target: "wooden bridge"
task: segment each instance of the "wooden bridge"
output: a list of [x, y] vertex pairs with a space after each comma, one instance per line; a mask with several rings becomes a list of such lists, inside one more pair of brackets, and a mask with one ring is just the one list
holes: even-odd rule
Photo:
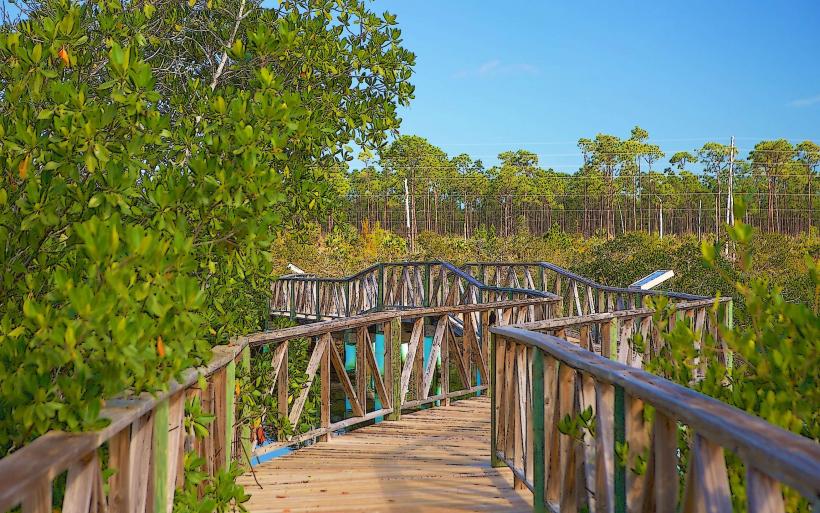
[[[698, 335], [699, 353], [731, 365], [732, 356], [720, 339], [719, 322], [731, 322], [731, 302], [673, 293], [606, 287], [546, 263], [507, 264], [479, 263], [458, 268], [444, 262], [381, 264], [344, 280], [292, 275], [273, 284], [272, 314], [310, 322], [288, 328], [257, 333], [215, 348], [212, 362], [204, 369], [191, 369], [164, 394], [110, 401], [103, 413], [112, 422], [98, 433], [50, 433], [0, 461], [0, 513], [21, 504], [23, 512], [52, 512], [54, 482], [62, 492], [62, 511], [169, 512], [183, 479], [182, 462], [186, 450], [203, 456], [209, 476], [232, 463], [254, 464], [240, 480], [250, 494], [249, 511], [379, 511], [728, 512], [739, 506], [753, 513], [786, 511], [802, 501], [801, 511], [820, 508], [820, 445], [642, 370], [643, 366], [661, 355], [665, 332], [683, 322]], [[203, 439], [185, 432], [185, 403], [194, 399], [216, 417]], [[663, 296], [676, 310], [669, 322], [660, 322], [654, 307], [643, 306], [643, 296]], [[726, 456], [745, 465], [743, 476], [727, 470]], [[703, 355], [694, 379], [699, 379], [708, 363]], [[732, 496], [733, 488], [744, 483], [746, 496]], [[207, 387], [200, 387], [199, 374], [206, 376]]]

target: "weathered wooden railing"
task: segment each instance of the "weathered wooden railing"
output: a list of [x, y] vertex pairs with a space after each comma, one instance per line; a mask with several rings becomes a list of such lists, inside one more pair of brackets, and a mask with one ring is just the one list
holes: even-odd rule
[[[578, 343], [581, 347], [630, 366], [642, 368], [644, 363], [658, 355], [663, 344], [662, 331], [671, 331], [677, 322], [688, 321], [695, 336], [696, 351], [718, 359], [723, 363], [731, 364], [732, 356], [720, 338], [718, 323], [732, 324], [732, 298], [721, 298], [669, 303], [668, 307], [674, 309], [674, 314], [661, 327], [655, 320], [656, 309], [647, 307], [568, 317], [554, 317], [550, 319], [518, 324], [514, 327], [549, 334]], [[705, 351], [706, 335], [710, 333], [717, 346]], [[696, 356], [697, 362], [705, 367], [707, 359]], [[720, 310], [720, 315], [710, 315], [711, 309]]]
[[[272, 368], [264, 380], [268, 394], [276, 398], [277, 412], [264, 415], [261, 424], [265, 439], [276, 441], [253, 446], [253, 453], [256, 457], [309, 440], [326, 440], [331, 433], [380, 417], [398, 419], [402, 409], [410, 409], [437, 402], [448, 404], [451, 399], [485, 390], [488, 385], [487, 359], [489, 348], [487, 341], [489, 327], [533, 318], [548, 319], [557, 300], [547, 298], [530, 299], [451, 306], [443, 306], [376, 312], [358, 316], [318, 322], [254, 335], [249, 338], [254, 357], [269, 355]], [[289, 352], [295, 347], [303, 350], [306, 343], [309, 356], [304, 369], [287, 365]], [[305, 421], [305, 406], [312, 394], [319, 399], [313, 403], [320, 405], [317, 426]], [[297, 374], [305, 380], [290, 404], [288, 400], [290, 377]], [[355, 346], [355, 359], [350, 368], [346, 365], [344, 346], [352, 342]], [[375, 340], [383, 336], [383, 354], [377, 354]], [[281, 419], [287, 419], [290, 430], [283, 430]], [[406, 355], [402, 362], [402, 344], [406, 344]], [[335, 386], [341, 393], [334, 396], [331, 392]], [[331, 382], [331, 368], [336, 379]]]
[[645, 297], [666, 297], [673, 301], [691, 301], [709, 298], [703, 296], [665, 291], [618, 287], [603, 285], [558, 266], [547, 262], [524, 262], [518, 263], [496, 262], [474, 262], [463, 265], [463, 268], [485, 284], [503, 287], [512, 287], [551, 292], [563, 298], [563, 308], [556, 317], [581, 315], [639, 308], [643, 305]]
[[[411, 409], [438, 402], [448, 404], [453, 398], [483, 391], [488, 387], [488, 329], [493, 326], [548, 318], [557, 301], [545, 298], [379, 312], [240, 337], [229, 345], [214, 348], [212, 361], [204, 368], [184, 371], [182, 381], [171, 383], [167, 392], [109, 401], [101, 415], [111, 423], [100, 431], [77, 433], [50, 432], [0, 461], [0, 513], [21, 505], [23, 513], [52, 513], [53, 483], [67, 473], [61, 509], [64, 513], [110, 512], [115, 513], [171, 512], [176, 489], [182, 484], [184, 452], [194, 451], [205, 460], [204, 472], [211, 476], [235, 459], [247, 462], [253, 455], [260, 456], [277, 448], [313, 440], [326, 440], [335, 432], [382, 416], [398, 420], [402, 409]], [[264, 439], [258, 431], [237, 422], [237, 368], [251, 374], [260, 361], [271, 359], [273, 373], [262, 384], [262, 395], [273, 395], [275, 411], [263, 412], [262, 430], [275, 439], [275, 443], [251, 445]], [[206, 437], [198, 438], [185, 429], [186, 401], [200, 403], [202, 413], [215, 416]], [[356, 359], [351, 380], [338, 348], [347, 331], [356, 335]], [[350, 415], [332, 422], [331, 403], [342, 398], [332, 396], [332, 388], [340, 388], [349, 403]], [[304, 428], [304, 411], [312, 392], [319, 410], [318, 425]], [[310, 349], [306, 368], [295, 368], [300, 359], [289, 360], [288, 352], [303, 343]], [[384, 337], [384, 364], [380, 369], [373, 343], [377, 333]], [[402, 363], [401, 344], [407, 342], [407, 357]], [[201, 390], [199, 377], [205, 375], [207, 386]], [[425, 352], [425, 337], [432, 336], [429, 350]], [[283, 430], [284, 421], [294, 429]]]
[[473, 304], [505, 300], [555, 297], [551, 292], [517, 287], [486, 285], [470, 274], [447, 262], [434, 261], [430, 262], [397, 262], [376, 264], [354, 275], [341, 278], [324, 278], [311, 275], [289, 275], [281, 277], [272, 284], [271, 315], [310, 320], [345, 317], [386, 309], [396, 309]]
[[[814, 441], [790, 433], [728, 405], [667, 380], [607, 358], [562, 338], [514, 327], [494, 327], [492, 347], [492, 453], [494, 465], [507, 465], [513, 470], [517, 485], [528, 487], [534, 494], [534, 511], [569, 513], [584, 511], [609, 512], [732, 512], [732, 487], [745, 482], [748, 512], [753, 513], [783, 513], [782, 484], [802, 494], [816, 510], [820, 505], [820, 446]], [[731, 485], [723, 449], [731, 451], [745, 466], [745, 476], [733, 476]], [[679, 447], [679, 439], [687, 442], [685, 453]], [[682, 477], [685, 481], [682, 497], [678, 492]]]
[[[100, 431], [77, 433], [50, 432], [0, 461], [0, 513], [21, 505], [23, 513], [52, 513], [52, 488], [55, 480], [67, 473], [61, 509], [63, 513], [109, 512], [172, 512], [175, 489], [182, 484], [184, 451], [194, 451], [205, 460], [205, 472], [212, 476], [240, 454], [234, 448], [234, 408], [236, 367], [246, 364], [247, 340], [239, 339], [231, 345], [214, 347], [212, 360], [206, 368], [186, 370], [180, 383], [171, 383], [167, 392], [109, 401], [101, 414], [111, 422]], [[184, 421], [186, 401], [199, 401], [203, 412], [216, 416], [205, 438], [197, 438], [185, 430]], [[207, 387], [203, 390], [199, 386], [200, 375], [206, 377]], [[103, 476], [110, 473], [106, 484]]]

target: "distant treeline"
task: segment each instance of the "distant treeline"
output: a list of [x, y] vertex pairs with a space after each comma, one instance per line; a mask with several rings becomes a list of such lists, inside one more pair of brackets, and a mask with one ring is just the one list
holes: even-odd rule
[[814, 207], [820, 146], [811, 140], [793, 144], [785, 139], [760, 141], [744, 155], [733, 145], [707, 141], [701, 148], [671, 154], [666, 168], [658, 169], [666, 156], [657, 145], [650, 143], [648, 132], [636, 126], [627, 139], [605, 134], [577, 141], [584, 163], [575, 173], [564, 173], [540, 167], [537, 154], [522, 150], [499, 153], [500, 164], [490, 167], [466, 154], [452, 157], [419, 136], [401, 136], [364, 167], [351, 173], [339, 184], [345, 202], [338, 210], [357, 226], [366, 220], [415, 239], [421, 230], [470, 236], [479, 228], [490, 229], [503, 236], [526, 230], [537, 235], [558, 228], [569, 233], [614, 235], [634, 230], [662, 234], [710, 234], [727, 222], [728, 192], [748, 197], [745, 221], [764, 231], [794, 234], [807, 232], [820, 221]]

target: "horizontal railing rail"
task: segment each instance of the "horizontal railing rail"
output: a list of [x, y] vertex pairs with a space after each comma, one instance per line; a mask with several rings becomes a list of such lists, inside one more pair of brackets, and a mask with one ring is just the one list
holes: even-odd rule
[[520, 287], [551, 292], [563, 298], [563, 309], [558, 317], [590, 314], [638, 308], [644, 305], [644, 297], [665, 297], [672, 301], [691, 301], [707, 299], [709, 297], [661, 290], [644, 290], [636, 288], [603, 285], [554, 264], [546, 262], [470, 262], [461, 267], [485, 283], [500, 286]]
[[[679, 321], [688, 321], [695, 337], [693, 349], [699, 354], [694, 358], [697, 365], [696, 379], [702, 377], [709, 358], [715, 358], [731, 368], [733, 356], [719, 335], [719, 323], [732, 326], [732, 298], [716, 298], [674, 303], [669, 303], [667, 307], [671, 310], [668, 320], [662, 323], [657, 322], [655, 308], [641, 308], [568, 317], [559, 317], [519, 324], [514, 327], [541, 332], [574, 341], [584, 348], [606, 357], [634, 367], [642, 368], [649, 360], [657, 357], [664, 345], [663, 333], [671, 331]], [[706, 347], [707, 335], [711, 335], [714, 347]]]
[[[491, 450], [494, 465], [508, 465], [513, 471], [517, 482], [533, 490], [535, 511], [656, 511], [661, 512], [732, 511], [732, 486], [745, 483], [748, 512], [754, 513], [785, 511], [781, 484], [796, 491], [817, 508], [820, 497], [820, 446], [817, 442], [788, 432], [731, 406], [660, 377], [607, 358], [561, 338], [516, 327], [492, 327], [491, 371], [493, 396]], [[730, 473], [723, 450], [727, 449], [743, 462], [745, 477]], [[682, 495], [678, 494], [681, 480], [685, 482]]]

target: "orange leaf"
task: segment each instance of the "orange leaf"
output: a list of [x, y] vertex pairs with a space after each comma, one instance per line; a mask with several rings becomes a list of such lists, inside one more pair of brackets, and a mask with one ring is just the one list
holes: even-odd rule
[[61, 48], [58, 53], [59, 58], [61, 59], [65, 66], [69, 66], [69, 55], [65, 47], [61, 47]]
[[158, 336], [157, 340], [157, 344], [156, 346], [157, 352], [160, 357], [165, 357], [166, 351], [165, 353], [165, 348], [163, 342], [162, 336]]
[[18, 164], [18, 172], [21, 179], [27, 179], [28, 170], [31, 162], [31, 155], [29, 154]]

